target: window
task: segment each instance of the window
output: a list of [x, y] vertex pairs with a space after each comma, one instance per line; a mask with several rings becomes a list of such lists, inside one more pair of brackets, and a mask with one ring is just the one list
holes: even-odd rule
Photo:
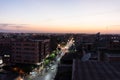
[[21, 48], [16, 48], [17, 50], [21, 50]]
[[21, 46], [21, 44], [17, 43], [16, 46]]
[[24, 48], [24, 50], [35, 50], [35, 48]]

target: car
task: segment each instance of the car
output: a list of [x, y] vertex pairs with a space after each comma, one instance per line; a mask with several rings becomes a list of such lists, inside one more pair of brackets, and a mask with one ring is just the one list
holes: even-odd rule
[[51, 65], [53, 64], [49, 64], [49, 67], [53, 66]]
[[49, 67], [45, 68], [48, 70], [49, 70]]
[[53, 66], [52, 68], [51, 66], [51, 70], [54, 70]]

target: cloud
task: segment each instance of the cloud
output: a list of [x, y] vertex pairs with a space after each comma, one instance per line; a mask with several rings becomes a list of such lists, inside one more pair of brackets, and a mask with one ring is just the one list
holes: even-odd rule
[[16, 26], [20, 27], [20, 26], [22, 27], [27, 24], [12, 24], [0, 23], [0, 27], [8, 27], [8, 26], [12, 27]]
[[23, 28], [27, 27], [26, 24], [10, 24], [0, 23], [0, 29], [13, 28]]
[[10, 32], [15, 31], [25, 31], [23, 30], [29, 26], [26, 24], [12, 24], [0, 23], [0, 32], [6, 32], [10, 31], [8, 32], [12, 31]]
[[4, 24], [0, 23], [0, 27], [6, 27], [12, 24]]

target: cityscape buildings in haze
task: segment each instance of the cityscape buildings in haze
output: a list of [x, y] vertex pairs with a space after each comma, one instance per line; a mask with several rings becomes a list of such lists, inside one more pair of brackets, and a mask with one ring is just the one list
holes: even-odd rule
[[120, 38], [120, 0], [1, 0], [0, 3], [0, 80], [119, 80], [120, 78]]

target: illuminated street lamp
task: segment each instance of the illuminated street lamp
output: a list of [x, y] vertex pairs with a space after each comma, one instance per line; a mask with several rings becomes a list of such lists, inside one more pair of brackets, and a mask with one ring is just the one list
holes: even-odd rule
[[1, 60], [0, 58], [0, 64], [4, 63], [3, 62], [2, 58]]
[[25, 80], [19, 76], [19, 77], [14, 80]]
[[60, 44], [57, 45], [60, 46]]
[[75, 48], [75, 53], [77, 51]]

